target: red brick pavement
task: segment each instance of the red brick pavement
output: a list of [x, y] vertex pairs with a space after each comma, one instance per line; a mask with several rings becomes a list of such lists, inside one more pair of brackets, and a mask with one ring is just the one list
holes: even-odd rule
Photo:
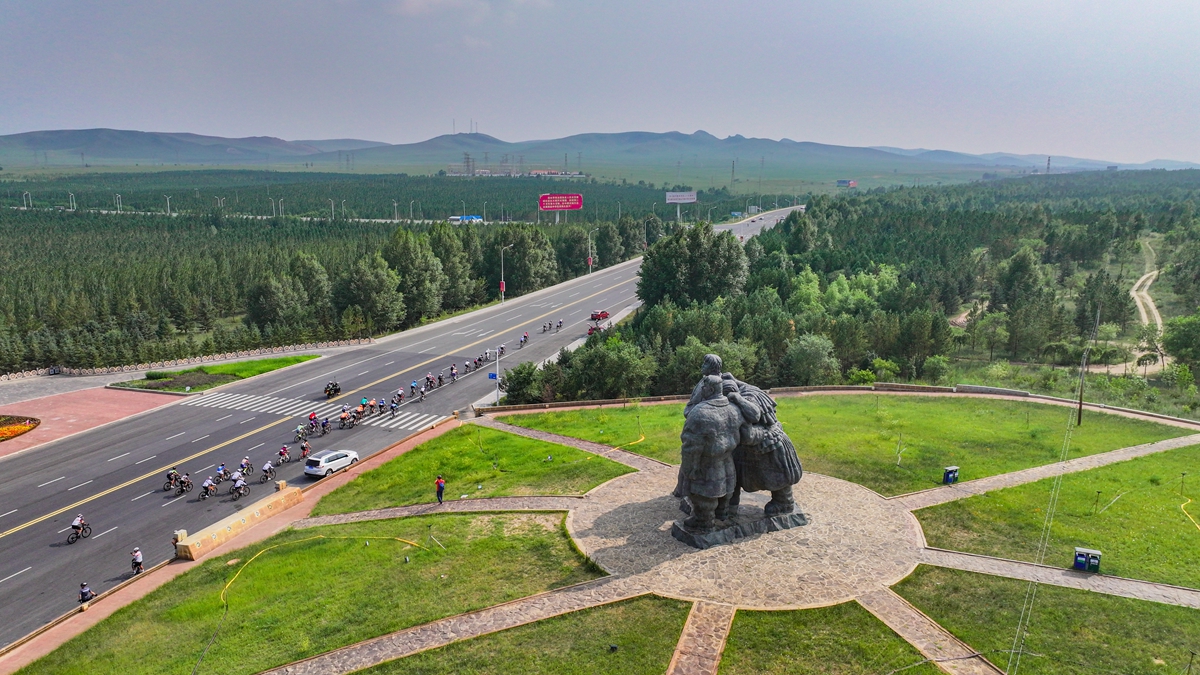
[[98, 387], [0, 406], [0, 415], [8, 415], [38, 418], [42, 422], [34, 430], [0, 443], [0, 457], [23, 451], [144, 412], [177, 402], [180, 397], [151, 392], [129, 391]]

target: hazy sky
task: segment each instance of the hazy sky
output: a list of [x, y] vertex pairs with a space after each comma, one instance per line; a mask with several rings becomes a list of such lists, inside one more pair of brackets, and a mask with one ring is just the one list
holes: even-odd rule
[[507, 140], [550, 138], [584, 132], [704, 130], [721, 137], [733, 134], [846, 144], [1063, 154], [1126, 162], [1163, 158], [1200, 161], [1200, 2], [1015, 1], [789, 2], [759, 0], [736, 2], [525, 0], [157, 1], [79, 2], [0, 0], [0, 134], [41, 129], [107, 127], [234, 136], [268, 135], [290, 139], [350, 137], [410, 143], [478, 123], [478, 131]]

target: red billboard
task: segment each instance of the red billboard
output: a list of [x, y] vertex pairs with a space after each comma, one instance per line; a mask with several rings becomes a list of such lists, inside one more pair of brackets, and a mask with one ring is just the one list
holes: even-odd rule
[[543, 211], [582, 210], [583, 206], [582, 194], [542, 194], [539, 198], [539, 209]]

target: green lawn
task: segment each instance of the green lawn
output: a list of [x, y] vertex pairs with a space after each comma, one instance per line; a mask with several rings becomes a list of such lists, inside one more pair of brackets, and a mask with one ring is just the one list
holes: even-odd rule
[[[778, 398], [778, 415], [795, 446], [806, 470], [856, 482], [888, 496], [938, 486], [944, 466], [961, 466], [960, 480], [980, 478], [1054, 462], [1058, 458], [1069, 409], [1042, 404], [979, 398], [882, 395], [823, 395]], [[614, 445], [666, 461], [679, 462], [679, 435], [683, 419], [679, 405], [651, 405], [629, 407], [505, 416], [505, 422]], [[1085, 410], [1083, 425], [1074, 431], [1071, 458], [1184, 435], [1187, 430]], [[638, 438], [638, 416], [648, 439], [639, 445], [627, 445]], [[897, 446], [904, 448], [897, 467]]]
[[[737, 611], [719, 669], [721, 675], [797, 674], [844, 675], [873, 675], [920, 663], [924, 658], [917, 650], [858, 604], [851, 602], [830, 607], [793, 611]], [[902, 671], [907, 675], [935, 675], [942, 672], [933, 664], [921, 664]]]
[[[660, 675], [666, 671], [690, 608], [689, 603], [652, 596], [643, 596], [622, 602], [580, 611], [497, 633], [454, 643], [362, 671], [360, 675], [442, 675], [447, 674], [472, 675], [520, 673], [524, 675], [638, 675]], [[610, 651], [610, 645], [616, 645], [617, 651]]]
[[[1059, 504], [1053, 525], [1048, 564], [1070, 567], [1075, 545], [1102, 550], [1102, 570], [1109, 574], [1200, 588], [1200, 527], [1180, 508], [1190, 499], [1200, 500], [1200, 444], [1063, 477]], [[929, 545], [1021, 560], [1033, 560], [1052, 481], [1047, 479], [917, 511]], [[1191, 517], [1200, 522], [1200, 503], [1194, 501], [1186, 505]], [[1180, 496], [1180, 477], [1185, 471], [1184, 495]]]
[[[1081, 590], [1042, 585], [1038, 589], [1020, 667], [1021, 675], [1091, 675], [1097, 673], [1132, 675], [1172, 675], [1185, 672], [1190, 651], [1200, 648], [1200, 610], [1105, 595]], [[1028, 582], [961, 571], [923, 566], [893, 589], [1002, 669], [1006, 667]]]
[[458, 499], [465, 493], [472, 498], [523, 495], [547, 495], [582, 494], [593, 487], [633, 469], [604, 458], [569, 447], [528, 438], [475, 425], [464, 425], [426, 442], [378, 468], [368, 472], [324, 497], [312, 511], [314, 516], [431, 502], [436, 499], [434, 481], [439, 474], [445, 477], [447, 499]]
[[206, 365], [179, 371], [149, 371], [143, 379], [117, 383], [113, 386], [118, 386], [153, 390], [182, 392], [186, 390], [201, 391], [317, 358], [318, 355], [306, 354], [236, 362], [217, 365]]
[[[596, 577], [565, 535], [561, 514], [477, 514], [428, 516], [285, 532], [232, 554], [211, 559], [116, 613], [20, 672], [135, 675], [190, 672], [216, 630], [222, 613], [220, 591], [246, 561], [269, 545], [284, 544], [249, 563], [229, 588], [229, 612], [198, 673], [254, 673], [382, 634]], [[394, 536], [426, 544], [430, 534], [443, 544], [428, 550], [408, 547]]]
[[[613, 407], [583, 410], [509, 415], [497, 418], [504, 422], [527, 428], [542, 430], [621, 448], [638, 454], [674, 464], [680, 463], [680, 434], [683, 422], [683, 404], [632, 405], [621, 408]], [[645, 441], [636, 443], [644, 433]]]

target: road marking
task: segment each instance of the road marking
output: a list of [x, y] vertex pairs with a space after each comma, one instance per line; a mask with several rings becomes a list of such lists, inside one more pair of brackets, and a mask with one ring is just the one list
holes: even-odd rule
[[60, 480], [66, 479], [65, 478], [65, 476], [64, 476], [52, 480], [37, 486], [39, 488], [51, 484]]
[[[0, 539], [19, 531], [65, 512], [70, 511], [109, 494], [166, 471], [171, 466], [166, 466], [134, 478], [71, 504], [38, 517], [0, 533]], [[239, 436], [195, 453], [187, 457], [181, 458], [176, 464], [187, 462], [266, 430], [281, 423], [288, 421], [288, 418], [281, 418], [277, 420]]]
[[93, 482], [93, 480], [89, 480], [85, 482], [75, 486], [68, 489], [68, 491], [70, 491], [91, 483]]
[[13, 514], [11, 513], [16, 513], [18, 509], [14, 509], [10, 511], [3, 514], [0, 514], [0, 518], [5, 516]]
[[394, 361], [390, 361], [384, 364], [385, 366], [394, 364], [396, 362]]
[[210, 436], [206, 434], [206, 435], [191, 441], [193, 443], [203, 440], [209, 437]]
[[113, 460], [119, 459], [126, 456], [130, 454], [131, 453], [127, 452], [112, 458], [111, 458], [105, 461], [115, 461]]
[[155, 493], [156, 491], [151, 491], [139, 496], [132, 499], [129, 501], [137, 501], [137, 500]]
[[246, 451], [247, 453], [258, 448], [263, 446], [266, 443], [261, 443], [257, 445], [251, 448], [250, 448]]
[[163, 440], [170, 440], [178, 437], [183, 435], [187, 432], [181, 432], [179, 433], [174, 435], [167, 438]]
[[232, 415], [227, 415], [225, 416], [214, 421], [222, 421], [225, 419], [229, 419], [227, 418], [232, 417]]
[[27, 567], [20, 571], [10, 575], [2, 579], [0, 579], [0, 583], [2, 583], [32, 569], [32, 567]]
[[198, 473], [201, 472], [205, 471], [211, 468], [215, 467], [215, 464], [211, 464], [203, 468], [197, 470]]
[[187, 496], [186, 493], [185, 494], [180, 496], [165, 503], [160, 506], [164, 507], [174, 503], [180, 500], [185, 498]]
[[135, 462], [135, 465], [137, 465], [153, 459], [157, 456], [153, 455], [137, 462]]
[[118, 527], [114, 527], [109, 529], [94, 536], [92, 539], [97, 539], [105, 534], [109, 533], [118, 529]]
[[251, 417], [239, 423], [239, 424], [243, 424], [245, 423], [253, 420], [257, 418], [255, 417]]
[[437, 346], [438, 345], [433, 345], [417, 353], [420, 354], [424, 354], [436, 348]]
[[71, 526], [69, 526], [59, 531], [56, 533], [60, 534], [67, 531], [67, 530], [71, 529]]
[[580, 294], [578, 292], [576, 293], [569, 296], [568, 295], [568, 299], [572, 298]]
[[369, 371], [364, 371], [356, 375], [355, 377], [361, 376], [369, 373], [371, 371], [367, 370]]

